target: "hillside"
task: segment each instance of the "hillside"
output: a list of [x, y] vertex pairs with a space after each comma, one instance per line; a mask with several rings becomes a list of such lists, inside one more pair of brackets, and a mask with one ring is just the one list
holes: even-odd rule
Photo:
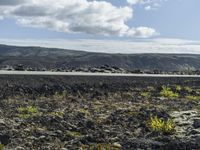
[[86, 52], [82, 51], [78, 51], [63, 49], [48, 48], [36, 47], [22, 47], [14, 46], [0, 45], [0, 67], [7, 65], [11, 65], [12, 66], [16, 65], [21, 64], [28, 67], [45, 68], [51, 69], [52, 68], [64, 68], [73, 67], [78, 68], [83, 67], [96, 67], [104, 65], [115, 66], [125, 69], [134, 70], [134, 69], [149, 70], [156, 70], [154, 69], [167, 71], [184, 70], [193, 69], [200, 70], [200, 55], [190, 54], [118, 54], [96, 53]]

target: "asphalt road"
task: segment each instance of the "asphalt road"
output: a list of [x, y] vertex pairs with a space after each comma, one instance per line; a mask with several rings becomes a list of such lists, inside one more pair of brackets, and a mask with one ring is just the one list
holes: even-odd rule
[[40, 75], [57, 76], [107, 76], [130, 77], [128, 76], [133, 77], [186, 77], [199, 78], [200, 76], [200, 75], [176, 75], [160, 74], [130, 74], [114, 73], [94, 73], [78, 72], [58, 72], [42, 71], [7, 71], [1, 70], [0, 73], [0, 75]]

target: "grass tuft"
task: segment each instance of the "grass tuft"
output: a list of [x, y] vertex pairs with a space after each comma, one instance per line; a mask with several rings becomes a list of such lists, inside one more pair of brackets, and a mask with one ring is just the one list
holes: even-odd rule
[[28, 106], [26, 107], [19, 107], [17, 110], [19, 114], [19, 117], [22, 118], [28, 118], [38, 113], [39, 112], [37, 107], [32, 106]]
[[162, 119], [157, 117], [158, 116], [153, 116], [155, 117], [150, 117], [150, 120], [147, 122], [149, 123], [147, 123], [151, 130], [159, 132], [168, 133], [173, 133], [173, 132], [175, 128], [175, 126], [172, 120], [166, 120], [166, 121]]
[[168, 98], [175, 99], [173, 98], [178, 98], [179, 96], [179, 94], [175, 92], [172, 91], [171, 88], [163, 86], [161, 91], [160, 94], [162, 96]]

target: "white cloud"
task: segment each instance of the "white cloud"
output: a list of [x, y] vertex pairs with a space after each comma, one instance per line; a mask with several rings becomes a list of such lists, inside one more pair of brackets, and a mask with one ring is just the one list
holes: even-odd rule
[[25, 0], [1, 0], [0, 2], [0, 6], [10, 6], [17, 5], [21, 4], [25, 2]]
[[147, 11], [152, 9], [152, 6], [149, 5], [147, 6], [143, 9], [147, 10]]
[[150, 4], [154, 5], [157, 4], [159, 5], [160, 4], [164, 2], [167, 2], [169, 0], [140, 0], [140, 3], [145, 5]]
[[13, 0], [13, 4], [11, 0], [3, 0], [0, 4], [0, 10], [4, 7], [8, 7], [5, 9], [3, 9], [2, 13], [5, 18], [8, 17], [16, 19], [18, 24], [26, 26], [41, 28], [46, 28], [52, 30], [69, 33], [84, 33], [93, 35], [116, 36], [134, 37], [139, 38], [148, 37], [153, 36], [157, 34], [155, 30], [151, 28], [147, 27], [131, 27], [126, 24], [128, 20], [132, 19], [133, 15], [133, 8], [127, 7], [117, 7], [110, 3], [105, 1], [99, 1], [77, 0], [71, 0], [73, 1], [64, 0]]
[[159, 8], [160, 6], [161, 8], [161, 4], [168, 1], [169, 0], [127, 0], [127, 3], [131, 5], [136, 5], [137, 4], [144, 5], [144, 9], [147, 10], [155, 10]]
[[135, 5], [139, 3], [143, 2], [143, 0], [127, 0], [128, 4], [133, 5]]
[[156, 32], [155, 29], [146, 27], [137, 27], [139, 28], [134, 28], [130, 30], [128, 30], [130, 31], [126, 34], [131, 37], [132, 36], [141, 37], [142, 38], [146, 38], [152, 35], [152, 34], [157, 35], [158, 35], [160, 34]]
[[200, 54], [200, 41], [194, 41], [178, 39], [154, 39], [130, 41], [124, 40], [126, 41], [110, 40], [91, 40], [87, 39], [73, 40], [56, 39], [48, 40], [43, 39], [33, 40], [23, 40], [25, 39], [20, 40], [4, 39], [0, 39], [0, 43], [3, 44], [13, 45], [24, 46], [40, 46], [45, 47], [60, 48], [76, 50], [82, 50], [92, 52], [96, 52], [117, 53], [125, 53], [129, 54], [134, 53], [175, 53], [196, 54]]

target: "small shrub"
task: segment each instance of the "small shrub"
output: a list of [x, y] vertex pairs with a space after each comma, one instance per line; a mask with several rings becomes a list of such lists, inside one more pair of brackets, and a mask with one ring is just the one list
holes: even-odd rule
[[172, 91], [171, 88], [163, 86], [162, 89], [162, 91], [160, 93], [161, 96], [169, 98], [178, 98], [179, 96], [179, 94], [175, 92]]
[[174, 130], [175, 126], [172, 120], [166, 120], [166, 121], [162, 119], [157, 117], [158, 116], [153, 116], [155, 117], [150, 117], [150, 120], [148, 122], [148, 126], [149, 126], [151, 130], [159, 132], [168, 133], [172, 133]]

